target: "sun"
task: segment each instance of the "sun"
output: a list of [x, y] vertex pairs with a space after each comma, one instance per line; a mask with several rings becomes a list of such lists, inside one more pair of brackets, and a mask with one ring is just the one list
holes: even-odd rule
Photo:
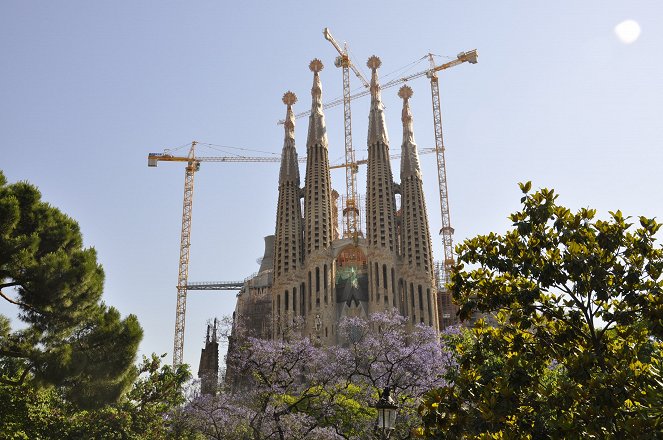
[[616, 34], [620, 41], [626, 44], [630, 44], [634, 42], [639, 38], [641, 31], [640, 25], [634, 20], [629, 20], [622, 21], [622, 22], [615, 26], [614, 30]]

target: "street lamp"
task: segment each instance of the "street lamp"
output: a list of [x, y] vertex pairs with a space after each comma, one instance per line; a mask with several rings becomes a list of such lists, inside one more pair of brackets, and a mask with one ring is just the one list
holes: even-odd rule
[[378, 416], [376, 430], [381, 434], [383, 438], [388, 439], [394, 429], [395, 425], [396, 414], [398, 409], [398, 407], [390, 394], [391, 390], [390, 387], [385, 387], [381, 396], [375, 406], [378, 412]]

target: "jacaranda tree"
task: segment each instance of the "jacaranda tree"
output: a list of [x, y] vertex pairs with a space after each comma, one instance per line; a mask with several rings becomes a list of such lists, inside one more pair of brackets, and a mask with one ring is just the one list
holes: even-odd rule
[[218, 396], [194, 399], [186, 408], [189, 419], [213, 439], [343, 439], [372, 438], [377, 415], [373, 406], [383, 388], [389, 386], [400, 407], [396, 431], [391, 438], [410, 438], [413, 429], [421, 424], [417, 411], [420, 396], [428, 389], [445, 384], [444, 376], [452, 361], [442, 346], [437, 331], [422, 325], [409, 330], [407, 320], [394, 311], [372, 315], [369, 319], [351, 318], [343, 320], [339, 327], [340, 336], [346, 343], [339, 346], [325, 347], [307, 338], [297, 337], [294, 330], [286, 340], [270, 341], [235, 335], [234, 348], [230, 350], [228, 364], [234, 372], [234, 386], [223, 389]]

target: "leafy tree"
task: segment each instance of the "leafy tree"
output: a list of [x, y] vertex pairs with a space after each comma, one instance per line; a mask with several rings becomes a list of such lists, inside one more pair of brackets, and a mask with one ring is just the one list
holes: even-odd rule
[[0, 386], [18, 389], [26, 382], [36, 386], [57, 386], [69, 400], [83, 407], [96, 407], [117, 400], [133, 381], [137, 373], [133, 363], [142, 334], [142, 330], [135, 316], [131, 315], [123, 319], [115, 308], [107, 306], [101, 302], [104, 275], [93, 248], [83, 248], [82, 236], [77, 222], [43, 201], [37, 188], [25, 182], [9, 184], [0, 171], [0, 298], [16, 306], [18, 318], [24, 324], [20, 330], [13, 330], [7, 317], [0, 317]]
[[[611, 212], [609, 220], [595, 219], [596, 211], [584, 208], [575, 213], [556, 203], [557, 195], [546, 189], [530, 194], [531, 185], [521, 183], [523, 210], [510, 215], [514, 228], [502, 236], [492, 233], [467, 240], [457, 248], [459, 262], [451, 284], [455, 300], [461, 305], [460, 316], [465, 319], [480, 315], [472, 330], [474, 341], [456, 345], [459, 368], [452, 384], [430, 391], [420, 408], [424, 421], [423, 433], [430, 438], [652, 438], [663, 434], [663, 382], [661, 378], [661, 340], [663, 325], [663, 250], [654, 243], [660, 226], [655, 220], [640, 216], [637, 228], [619, 211]], [[495, 325], [487, 324], [491, 315]]]
[[60, 390], [54, 387], [40, 388], [24, 383], [14, 388], [0, 387], [0, 406], [2, 410], [2, 423], [0, 427], [0, 439], [62, 439], [151, 440], [167, 438], [185, 440], [203, 439], [201, 435], [190, 430], [182, 422], [178, 410], [185, 399], [184, 386], [191, 376], [186, 365], [174, 369], [160, 363], [160, 358], [154, 356], [144, 359], [139, 368], [140, 375], [131, 388], [119, 401], [91, 410], [80, 409], [66, 398]]
[[339, 327], [340, 336], [348, 342], [343, 346], [323, 347], [307, 338], [297, 337], [294, 331], [287, 340], [278, 341], [264, 340], [235, 335], [234, 348], [229, 350], [228, 369], [242, 372], [241, 376], [234, 376], [240, 385], [223, 390], [217, 397], [204, 396], [193, 400], [186, 408], [189, 420], [212, 439], [341, 439], [372, 438], [377, 415], [373, 406], [384, 387], [390, 386], [401, 407], [397, 420], [397, 429], [392, 438], [410, 438], [412, 429], [422, 423], [417, 413], [418, 399], [427, 389], [444, 384], [444, 375], [451, 361], [434, 330], [422, 325], [410, 330], [406, 319], [395, 311], [375, 314], [367, 320], [357, 318], [345, 319]]

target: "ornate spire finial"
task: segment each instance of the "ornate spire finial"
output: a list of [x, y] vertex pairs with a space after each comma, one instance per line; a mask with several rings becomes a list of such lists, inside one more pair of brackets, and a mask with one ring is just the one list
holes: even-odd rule
[[293, 105], [297, 102], [297, 98], [295, 94], [295, 93], [288, 91], [283, 95], [282, 102], [288, 106], [292, 106]]
[[323, 63], [318, 59], [316, 58], [310, 62], [309, 67], [310, 70], [315, 73], [319, 73], [324, 67]]
[[327, 142], [326, 129], [323, 112], [322, 95], [322, 87], [319, 73], [324, 67], [321, 61], [316, 58], [311, 61], [308, 68], [314, 73], [312, 89], [311, 88], [312, 101], [311, 114], [309, 118], [309, 128], [307, 140], [307, 148], [316, 145], [321, 145], [327, 148]]
[[380, 58], [374, 55], [369, 58], [367, 62], [367, 65], [373, 72], [381, 66], [381, 62]]
[[406, 100], [413, 96], [413, 90], [408, 85], [404, 85], [399, 89], [398, 96], [403, 99]]
[[372, 70], [370, 86], [371, 98], [371, 109], [369, 115], [368, 146], [379, 141], [388, 145], [388, 138], [386, 129], [386, 125], [384, 120], [383, 107], [381, 100], [380, 86], [378, 80], [378, 75], [377, 70], [381, 65], [381, 61], [378, 56], [372, 55], [367, 62], [367, 66]]
[[286, 135], [286, 140], [290, 139], [294, 142], [294, 133], [295, 119], [292, 111], [292, 107], [297, 101], [296, 94], [290, 91], [287, 91], [282, 98], [283, 103], [287, 105], [287, 112], [284, 124]]
[[281, 159], [281, 168], [279, 182], [292, 181], [299, 183], [299, 174], [296, 150], [295, 149], [295, 119], [292, 106], [297, 100], [296, 95], [291, 91], [287, 91], [282, 98], [283, 103], [287, 105], [286, 116], [284, 122], [284, 126], [285, 134], [282, 154]]

